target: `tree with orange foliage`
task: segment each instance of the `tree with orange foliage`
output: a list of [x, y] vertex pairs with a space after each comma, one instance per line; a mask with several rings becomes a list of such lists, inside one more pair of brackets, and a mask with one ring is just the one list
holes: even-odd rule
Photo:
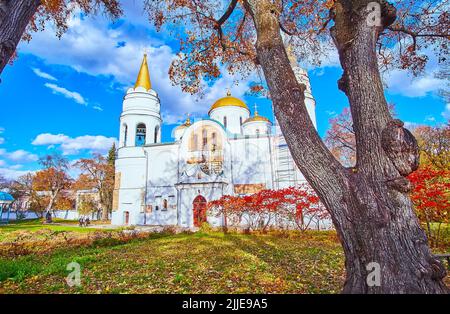
[[94, 154], [91, 159], [81, 159], [74, 165], [77, 167], [83, 171], [83, 172], [78, 181], [80, 183], [80, 179], [83, 180], [85, 185], [95, 189], [99, 195], [99, 201], [102, 212], [102, 220], [108, 220], [109, 214], [112, 207], [112, 201], [114, 186], [114, 165], [107, 161], [108, 159], [99, 154]]
[[[256, 69], [262, 70], [273, 103], [275, 114], [295, 162], [328, 210], [341, 240], [346, 258], [346, 280], [343, 291], [349, 293], [443, 293], [448, 291], [442, 280], [446, 275], [445, 267], [432, 254], [413, 208], [409, 194], [412, 186], [406, 177], [418, 168], [419, 158], [417, 142], [401, 121], [392, 117], [384, 94], [379, 65], [379, 57], [383, 66], [399, 66], [419, 74], [427, 60], [421, 53], [425, 47], [434, 46], [443, 63], [448, 52], [450, 21], [445, 1], [399, 1], [394, 5], [384, 0], [340, 0], [314, 1], [230, 0], [223, 10], [219, 1], [166, 0], [154, 1], [146, 0], [146, 6], [151, 20], [159, 27], [168, 24], [175, 26], [170, 28], [180, 40], [181, 52], [173, 63], [169, 72], [171, 79], [186, 91], [198, 92], [204, 79], [220, 77], [220, 63], [225, 64], [230, 72], [250, 73]], [[341, 165], [327, 148], [316, 131], [305, 106], [305, 86], [298, 82], [291, 67], [282, 33], [291, 36], [290, 44], [302, 62], [307, 55], [320, 56], [324, 42], [331, 38], [340, 58], [343, 74], [337, 85], [349, 99], [356, 142], [356, 165], [350, 170]], [[382, 265], [381, 286], [367, 285], [368, 265], [371, 261]]]
[[421, 155], [421, 164], [430, 165], [434, 168], [442, 170], [450, 170], [450, 121], [445, 125], [435, 127], [427, 126], [419, 126], [413, 129], [413, 133], [417, 139]]
[[[47, 206], [45, 211], [50, 212], [53, 210], [54, 206], [58, 199], [64, 197], [62, 194], [63, 190], [70, 188], [72, 180], [67, 173], [69, 166], [68, 160], [59, 155], [56, 154], [52, 155], [48, 155], [41, 159], [40, 162], [43, 167], [43, 170], [37, 171], [34, 176], [33, 181], [33, 189], [36, 191], [43, 192], [48, 198]], [[63, 203], [66, 202], [59, 200]]]
[[[113, 18], [120, 16], [122, 12], [120, 8], [118, 0], [0, 0], [0, 75], [6, 65], [11, 59], [21, 38], [31, 40], [31, 32], [43, 30], [47, 22], [51, 21], [56, 27], [58, 36], [60, 36], [66, 31], [68, 27], [67, 23], [70, 16], [79, 10], [87, 14], [98, 11], [100, 7], [104, 7], [105, 12]], [[24, 34], [27, 28], [26, 34]]]

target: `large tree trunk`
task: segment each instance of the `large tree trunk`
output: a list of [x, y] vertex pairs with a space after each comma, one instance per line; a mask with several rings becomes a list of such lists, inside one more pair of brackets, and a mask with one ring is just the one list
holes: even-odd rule
[[101, 220], [103, 221], [107, 221], [109, 218], [109, 211], [107, 206], [103, 205], [102, 206], [102, 215]]
[[[338, 46], [345, 75], [339, 86], [344, 87], [350, 100], [357, 141], [357, 167], [350, 169], [343, 168], [323, 144], [310, 119], [304, 101], [304, 86], [298, 83], [291, 68], [280, 33], [278, 18], [279, 9], [268, 0], [247, 0], [246, 5], [253, 17], [257, 33], [257, 49], [258, 59], [263, 69], [273, 102], [276, 116], [296, 164], [316, 191], [329, 211], [345, 252], [347, 277], [343, 292], [348, 293], [444, 293], [448, 291], [442, 281], [446, 273], [441, 263], [433, 257], [428, 246], [425, 234], [420, 227], [408, 195], [410, 186], [405, 176], [416, 169], [418, 164], [417, 144], [413, 136], [405, 129], [400, 121], [392, 120], [384, 96], [375, 53], [376, 35], [364, 23], [367, 12], [358, 12], [359, 25], [354, 18], [350, 19], [346, 16], [336, 20], [335, 38], [341, 23], [349, 29], [356, 28], [355, 36], [344, 36], [343, 47]], [[378, 264], [380, 270], [378, 279], [377, 268]]]
[[11, 58], [29, 22], [35, 13], [40, 4], [40, 0], [0, 0], [0, 75], [4, 68]]

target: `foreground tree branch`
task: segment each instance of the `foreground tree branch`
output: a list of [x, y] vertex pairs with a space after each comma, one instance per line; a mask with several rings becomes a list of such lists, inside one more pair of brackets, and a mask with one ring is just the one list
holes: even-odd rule
[[29, 22], [37, 10], [37, 9], [40, 4], [40, 0], [0, 0], [0, 75], [4, 68], [8, 63], [12, 57], [19, 42]]

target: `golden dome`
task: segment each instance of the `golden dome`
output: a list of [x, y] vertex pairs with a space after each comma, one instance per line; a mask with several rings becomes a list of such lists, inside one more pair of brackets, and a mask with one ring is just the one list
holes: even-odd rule
[[144, 56], [139, 73], [134, 88], [141, 87], [145, 88], [147, 91], [151, 89], [152, 85], [151, 84], [150, 76], [148, 67], [147, 58], [147, 54], [144, 54]]
[[261, 121], [270, 123], [272, 122], [268, 119], [262, 116], [256, 115], [258, 116], [251, 117], [246, 120], [245, 121], [244, 123], [250, 122]]
[[254, 116], [249, 118], [248, 119], [244, 121], [244, 124], [248, 122], [255, 122], [260, 121], [270, 123], [272, 122], [268, 119], [264, 117], [259, 115], [258, 112], [256, 104], [255, 105], [255, 109]]
[[231, 94], [228, 90], [226, 97], [221, 98], [214, 103], [211, 107], [208, 113], [208, 114], [213, 110], [217, 108], [231, 106], [240, 107], [249, 110], [246, 104], [241, 100], [235, 97], [231, 96]]
[[191, 125], [191, 121], [189, 116], [188, 116], [185, 122], [186, 123], [184, 123], [180, 125], [175, 128], [176, 130], [181, 129], [183, 129], [189, 127]]

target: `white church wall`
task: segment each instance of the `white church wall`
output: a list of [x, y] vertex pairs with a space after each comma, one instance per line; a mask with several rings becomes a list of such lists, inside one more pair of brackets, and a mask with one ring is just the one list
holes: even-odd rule
[[265, 135], [270, 134], [271, 127], [270, 123], [263, 121], [252, 121], [245, 123], [243, 126], [243, 131], [244, 135], [251, 135], [255, 136], [259, 134], [260, 135]]
[[[222, 196], [231, 193], [231, 187], [228, 185], [220, 183], [211, 183], [207, 184], [185, 185], [178, 185], [179, 196], [178, 225], [185, 227], [194, 227], [193, 214], [193, 203], [195, 198], [199, 195], [203, 196], [207, 202], [218, 199]], [[222, 217], [217, 217], [208, 213], [207, 214], [207, 222], [213, 226], [218, 227], [222, 226]]]
[[144, 171], [146, 163], [144, 152], [142, 147], [125, 147], [118, 150], [118, 157], [116, 161], [116, 173], [120, 173], [120, 189], [118, 193], [118, 209], [112, 213], [112, 224], [117, 225], [125, 224], [125, 216], [127, 211], [129, 216], [128, 224], [137, 224], [139, 221], [139, 213], [142, 206], [143, 193], [145, 185], [145, 171]]
[[158, 97], [155, 91], [151, 90], [147, 92], [144, 88], [138, 87], [135, 89], [130, 88], [124, 98], [123, 107], [123, 113], [135, 114], [133, 113], [141, 114], [144, 112], [151, 114], [152, 112], [159, 116], [160, 108], [160, 102]]
[[[245, 108], [233, 106], [229, 106], [225, 107], [221, 107], [214, 109], [210, 112], [210, 118], [224, 124], [224, 117], [226, 117], [227, 124], [226, 126], [226, 130], [231, 133], [236, 134], [242, 134], [242, 125], [244, 121], [249, 118], [249, 111]], [[242, 120], [242, 124], [241, 123]]]
[[272, 189], [272, 167], [270, 155], [271, 153], [270, 144], [270, 138], [266, 136], [262, 136], [258, 138], [254, 137], [242, 138], [236, 140], [230, 141], [232, 148], [232, 154], [233, 184], [264, 184], [265, 188]]

